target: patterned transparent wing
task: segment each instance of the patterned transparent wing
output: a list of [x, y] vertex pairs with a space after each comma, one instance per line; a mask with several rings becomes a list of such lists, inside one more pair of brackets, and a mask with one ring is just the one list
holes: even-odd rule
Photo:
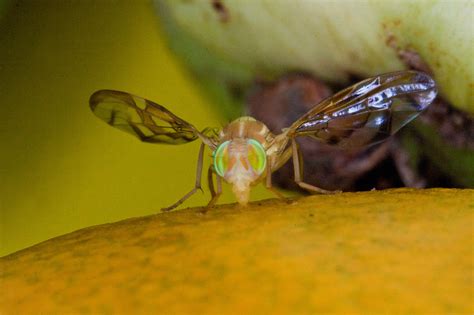
[[380, 75], [360, 82], [348, 88], [321, 102], [293, 124], [289, 129], [288, 135], [292, 137], [303, 136], [310, 136], [326, 143], [344, 147], [359, 147], [377, 143], [383, 141], [419, 115], [433, 100], [436, 96], [437, 92], [434, 80], [427, 74], [415, 71], [402, 71]]
[[179, 144], [190, 142], [197, 139], [199, 133], [194, 126], [176, 116], [161, 105], [125, 92], [110, 90], [99, 90], [90, 97], [90, 105], [91, 109], [95, 115], [110, 125], [114, 127], [138, 137], [141, 141], [152, 143]]

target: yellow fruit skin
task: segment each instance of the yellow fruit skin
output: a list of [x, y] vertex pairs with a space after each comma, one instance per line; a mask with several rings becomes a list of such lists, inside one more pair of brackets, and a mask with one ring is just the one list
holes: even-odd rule
[[4, 314], [96, 313], [227, 314], [383, 313], [472, 313], [474, 309], [472, 297], [474, 190], [431, 189], [427, 190], [398, 189], [302, 198], [291, 204], [273, 200], [250, 204], [246, 209], [226, 204], [203, 214], [197, 208], [132, 219], [83, 229], [42, 243], [2, 258], [0, 264], [2, 272], [0, 310]]

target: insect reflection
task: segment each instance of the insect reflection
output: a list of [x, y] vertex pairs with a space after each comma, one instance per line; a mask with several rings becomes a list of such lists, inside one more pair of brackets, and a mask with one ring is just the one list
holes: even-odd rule
[[332, 193], [304, 182], [299, 148], [295, 138], [303, 136], [308, 136], [328, 144], [343, 147], [360, 147], [382, 142], [420, 114], [433, 100], [437, 93], [435, 81], [425, 73], [414, 71], [401, 71], [381, 75], [364, 80], [322, 101], [278, 135], [273, 134], [263, 123], [251, 117], [241, 117], [233, 121], [220, 130], [213, 128], [206, 128], [200, 131], [191, 124], [178, 117], [161, 105], [125, 92], [109, 90], [99, 90], [90, 97], [90, 106], [94, 114], [112, 126], [134, 135], [144, 142], [170, 144], [181, 144], [200, 139], [202, 143], [199, 150], [195, 186], [189, 192], [176, 202], [163, 210], [170, 210], [178, 206], [201, 188], [201, 179], [203, 164], [203, 156], [206, 145], [212, 152], [212, 163], [208, 169], [208, 182], [212, 197], [208, 204], [208, 208], [214, 205], [222, 192], [222, 179], [230, 184], [238, 202], [243, 205], [248, 204], [250, 187], [264, 180], [266, 187], [279, 197], [284, 198], [279, 192], [272, 187], [271, 174], [292, 158], [294, 167], [294, 180], [301, 187], [311, 192], [322, 193]]

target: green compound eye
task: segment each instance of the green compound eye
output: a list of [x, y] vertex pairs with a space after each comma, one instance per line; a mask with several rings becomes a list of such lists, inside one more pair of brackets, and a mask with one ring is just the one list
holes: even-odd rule
[[217, 149], [214, 151], [213, 158], [214, 168], [218, 175], [222, 177], [237, 163], [242, 163], [246, 171], [253, 170], [254, 174], [260, 175], [264, 172], [266, 165], [266, 154], [262, 145], [257, 141], [253, 139], [247, 139], [247, 156], [241, 156], [239, 155], [231, 157], [229, 153], [229, 145], [231, 141], [226, 141], [219, 145]]
[[230, 141], [226, 141], [221, 144], [218, 147], [214, 152], [213, 157], [215, 170], [219, 176], [224, 177], [224, 175], [228, 167], [229, 163], [228, 144], [229, 146]]
[[266, 165], [266, 154], [264, 149], [260, 142], [256, 140], [252, 139], [248, 139], [248, 157], [247, 157], [250, 165], [257, 174], [259, 175], [263, 173], [265, 169]]

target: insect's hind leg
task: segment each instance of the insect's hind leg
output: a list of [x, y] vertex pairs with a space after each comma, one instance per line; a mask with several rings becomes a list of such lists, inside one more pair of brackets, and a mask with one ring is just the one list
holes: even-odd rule
[[212, 166], [213, 165], [211, 165], [208, 170], [208, 183], [212, 198], [211, 199], [206, 207], [207, 209], [211, 207], [215, 204], [222, 193], [222, 187], [221, 180], [220, 176], [216, 175], [216, 180], [217, 192], [214, 188], [213, 177], [214, 172]]
[[200, 147], [198, 158], [196, 174], [196, 179], [194, 188], [189, 191], [189, 192], [176, 202], [170, 206], [160, 209], [163, 211], [169, 211], [175, 208], [181, 204], [191, 196], [198, 190], [202, 191], [201, 184], [202, 169], [203, 163], [203, 156], [205, 145], [203, 142]]
[[310, 192], [324, 194], [330, 194], [339, 193], [342, 191], [331, 191], [320, 188], [304, 182], [302, 176], [302, 161], [300, 157], [300, 153], [298, 145], [295, 139], [293, 137], [291, 141], [293, 161], [294, 171], [294, 179], [297, 184], [302, 188]]

